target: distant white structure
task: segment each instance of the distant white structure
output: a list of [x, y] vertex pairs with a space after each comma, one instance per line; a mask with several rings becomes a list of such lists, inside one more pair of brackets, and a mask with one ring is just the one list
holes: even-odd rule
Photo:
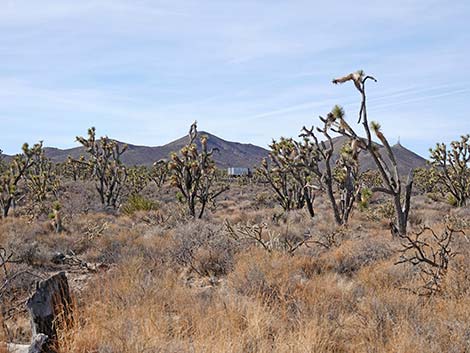
[[249, 168], [241, 167], [230, 167], [227, 169], [228, 175], [229, 176], [242, 176], [247, 175], [247, 176], [251, 175], [251, 172]]

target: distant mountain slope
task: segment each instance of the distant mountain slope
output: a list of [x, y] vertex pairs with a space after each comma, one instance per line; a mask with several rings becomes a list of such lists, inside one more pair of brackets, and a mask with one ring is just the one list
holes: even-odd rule
[[[407, 175], [411, 169], [413, 169], [426, 166], [426, 160], [422, 157], [398, 143], [392, 146], [392, 150], [395, 156], [398, 166], [398, 170], [401, 175]], [[366, 153], [363, 150], [360, 154], [360, 162], [361, 170], [376, 169], [375, 163], [373, 159]], [[337, 137], [332, 139], [334, 146], [336, 153], [332, 160], [336, 160], [338, 154], [336, 151], [339, 151], [344, 143], [349, 140], [345, 137]], [[381, 151], [387, 163], [391, 163], [382, 145], [377, 144]]]
[[[214, 159], [219, 167], [247, 167], [252, 168], [259, 165], [263, 158], [267, 157], [268, 153], [268, 150], [252, 144], [244, 144], [236, 142], [230, 142], [206, 132], [199, 132], [198, 135], [204, 135], [208, 136], [208, 149], [216, 149], [219, 151], [214, 153]], [[161, 147], [162, 155], [167, 156], [174, 151], [178, 151], [188, 143], [188, 137], [183, 137]]]
[[[269, 151], [261, 147], [250, 144], [226, 141], [216, 136], [206, 132], [199, 132], [198, 135], [208, 135], [208, 149], [216, 148], [219, 152], [214, 152], [214, 158], [218, 167], [222, 168], [233, 167], [245, 167], [252, 168], [258, 166], [263, 158], [267, 157]], [[127, 152], [123, 154], [122, 158], [124, 163], [128, 165], [150, 165], [154, 162], [159, 160], [168, 158], [171, 153], [179, 151], [188, 141], [188, 137], [186, 136], [164, 145], [155, 147], [141, 146], [129, 144]], [[398, 162], [400, 174], [408, 174], [410, 169], [425, 166], [426, 160], [415, 153], [407, 149], [399, 144], [397, 144], [392, 147]], [[55, 162], [62, 162], [66, 160], [69, 155], [73, 158], [78, 158], [85, 153], [83, 147], [78, 147], [64, 150], [51, 147], [45, 147], [46, 155]], [[374, 161], [366, 153], [362, 152], [360, 156], [361, 170], [375, 169]], [[334, 137], [333, 141], [336, 151], [333, 161], [337, 158], [338, 152], [343, 144], [348, 140], [344, 137]], [[379, 144], [379, 148], [383, 148]]]
[[[268, 150], [252, 144], [246, 144], [235, 142], [226, 141], [216, 136], [206, 132], [198, 132], [198, 135], [208, 135], [208, 149], [219, 149], [213, 155], [216, 163], [219, 168], [235, 167], [242, 167], [253, 168], [261, 163], [261, 160], [268, 155]], [[128, 144], [128, 150], [123, 154], [122, 159], [125, 164], [130, 165], [150, 165], [156, 161], [169, 158], [170, 154], [178, 151], [187, 144], [188, 140], [187, 136], [181, 138], [162, 146], [151, 147]], [[45, 147], [46, 156], [54, 162], [64, 162], [70, 155], [73, 159], [85, 154], [83, 147], [78, 147], [67, 149], [60, 149], [52, 147]], [[117, 141], [121, 144], [125, 144], [124, 143]]]

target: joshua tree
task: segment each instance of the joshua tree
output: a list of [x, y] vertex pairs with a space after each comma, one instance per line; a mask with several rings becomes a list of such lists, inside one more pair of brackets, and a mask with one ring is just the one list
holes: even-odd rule
[[135, 166], [127, 169], [127, 177], [126, 184], [129, 195], [136, 195], [140, 193], [148, 184], [150, 180], [150, 176], [149, 172], [147, 168], [143, 166]]
[[169, 171], [168, 168], [168, 162], [165, 160], [159, 160], [153, 164], [153, 166], [150, 172], [150, 178], [155, 184], [158, 188], [161, 188], [164, 184], [167, 179]]
[[438, 192], [443, 192], [442, 187], [439, 182], [438, 175], [438, 170], [434, 168], [421, 167], [414, 170], [413, 178], [414, 182], [414, 189], [418, 192], [422, 194], [426, 194]]
[[30, 149], [31, 160], [32, 159], [31, 167], [26, 171], [25, 176], [26, 185], [31, 196], [33, 202], [38, 203], [42, 203], [51, 193], [57, 200], [57, 194], [60, 184], [59, 178], [57, 177], [54, 164], [46, 157], [41, 141]]
[[127, 149], [127, 145], [121, 146], [115, 141], [107, 137], [101, 137], [98, 141], [96, 138], [95, 128], [88, 129], [88, 138], [77, 136], [77, 141], [84, 146], [89, 156], [88, 162], [92, 169], [92, 174], [96, 181], [96, 190], [98, 191], [102, 205], [108, 207], [116, 208], [120, 205], [120, 200], [127, 176], [126, 168], [121, 161], [121, 156]]
[[461, 207], [467, 205], [467, 200], [470, 196], [470, 135], [463, 135], [459, 141], [454, 141], [450, 143], [451, 150], [443, 143], [437, 144], [435, 149], [430, 149], [432, 170], [434, 172], [438, 182], [442, 187], [444, 193], [450, 194], [453, 202], [456, 206]]
[[314, 216], [313, 204], [315, 196], [315, 190], [309, 186], [314, 178], [309, 170], [299, 163], [299, 144], [292, 139], [281, 138], [278, 142], [274, 140], [270, 146], [271, 150], [269, 154], [270, 164], [264, 159], [258, 172], [271, 187], [275, 193], [278, 200], [282, 208], [286, 211], [293, 209], [301, 209], [306, 205], [309, 212], [312, 217]]
[[68, 177], [73, 179], [73, 181], [81, 180], [85, 180], [87, 178], [91, 176], [92, 171], [89, 164], [86, 160], [82, 154], [78, 159], [74, 159], [69, 155], [67, 159], [62, 165], [62, 174]]
[[201, 149], [199, 151], [196, 144], [197, 132], [197, 123], [195, 122], [190, 127], [188, 144], [182, 148], [179, 154], [175, 153], [171, 154], [171, 160], [168, 165], [171, 175], [171, 185], [179, 190], [179, 197], [186, 203], [190, 216], [195, 217], [202, 218], [208, 202], [214, 202], [216, 197], [228, 189], [228, 186], [222, 186], [216, 189], [216, 170], [215, 163], [212, 157], [214, 150], [208, 150], [207, 143], [207, 136], [200, 136]]
[[9, 164], [2, 163], [0, 166], [0, 205], [2, 209], [2, 217], [7, 218], [10, 209], [14, 203], [21, 195], [19, 187], [20, 181], [24, 178], [25, 174], [32, 165], [34, 160], [34, 156], [41, 148], [39, 144], [35, 145], [33, 148], [29, 148], [29, 146], [26, 142], [22, 147], [23, 153], [15, 156]]
[[[392, 149], [388, 141], [382, 132], [379, 123], [373, 122], [369, 125], [366, 102], [366, 83], [368, 80], [377, 81], [371, 76], [366, 76], [362, 70], [355, 73], [333, 80], [334, 84], [352, 81], [361, 95], [361, 107], [359, 113], [359, 122], [362, 122], [366, 137], [360, 137], [345, 120], [343, 114], [336, 114], [331, 121], [331, 130], [349, 138], [353, 141], [351, 145], [354, 154], [360, 149], [368, 151], [375, 163], [380, 173], [383, 182], [382, 186], [373, 188], [372, 191], [381, 192], [391, 196], [393, 200], [396, 216], [396, 220], [392, 226], [393, 233], [402, 235], [406, 234], [408, 216], [410, 208], [411, 194], [413, 181], [411, 170], [406, 184], [404, 195], [402, 195], [402, 186], [401, 177], [398, 171], [398, 166]], [[371, 129], [383, 145], [386, 154], [390, 162], [388, 165], [381, 151], [372, 140], [372, 134]], [[333, 110], [341, 111], [341, 108], [334, 108]]]
[[[358, 179], [359, 173], [358, 152], [351, 147], [351, 143], [345, 144], [340, 152], [339, 157], [336, 162], [336, 167], [332, 167], [332, 159], [334, 151], [334, 144], [329, 132], [331, 125], [335, 120], [343, 117], [344, 113], [338, 106], [324, 118], [320, 116], [323, 126], [317, 129], [326, 139], [326, 141], [320, 141], [314, 132], [314, 127], [308, 129], [304, 126], [300, 136], [303, 137], [303, 143], [299, 144], [300, 158], [304, 167], [317, 177], [322, 189], [326, 190], [327, 195], [333, 210], [335, 220], [338, 225], [342, 225], [347, 223], [355, 201], [360, 190]], [[339, 201], [335, 196], [335, 191], [339, 192]]]

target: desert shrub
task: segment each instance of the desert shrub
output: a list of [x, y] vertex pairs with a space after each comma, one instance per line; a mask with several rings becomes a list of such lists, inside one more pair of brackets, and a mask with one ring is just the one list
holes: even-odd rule
[[200, 220], [194, 220], [194, 221], [183, 224], [173, 230], [173, 234], [174, 245], [171, 251], [171, 255], [176, 264], [186, 267], [202, 276], [222, 275], [227, 273], [231, 270], [233, 263], [233, 255], [239, 248], [228, 238], [223, 234], [222, 227]]
[[409, 214], [408, 221], [411, 226], [420, 226], [422, 223], [423, 225], [423, 214], [418, 211], [414, 210]]
[[2, 224], [0, 230], [3, 234], [4, 238], [3, 245], [6, 249], [14, 252], [16, 258], [30, 265], [47, 263], [48, 251], [48, 246], [42, 242], [38, 242], [41, 238], [48, 234], [50, 230], [47, 223], [37, 222], [30, 223], [26, 219], [20, 218], [22, 219], [12, 219]]
[[410, 290], [418, 294], [431, 296], [442, 292], [442, 283], [448, 273], [449, 267], [457, 254], [455, 250], [455, 240], [458, 235], [466, 235], [461, 231], [456, 231], [447, 227], [441, 231], [426, 226], [421, 229], [408, 235], [402, 235], [400, 241], [401, 241], [400, 258], [397, 264], [408, 264], [414, 266], [418, 271], [422, 284], [416, 288], [410, 288]]
[[229, 285], [238, 293], [247, 296], [260, 298], [265, 302], [275, 304], [288, 299], [295, 289], [297, 284], [306, 278], [302, 269], [305, 263], [287, 255], [278, 252], [270, 253], [264, 251], [258, 248], [254, 248], [246, 252], [241, 253], [236, 259], [234, 270], [228, 277]]
[[360, 211], [364, 211], [369, 208], [369, 202], [372, 196], [373, 196], [373, 192], [368, 188], [363, 188], [360, 193], [360, 199], [358, 204], [359, 208]]
[[444, 221], [450, 228], [455, 229], [462, 229], [460, 230], [470, 229], [470, 217], [466, 217], [461, 215], [447, 215], [445, 216], [444, 217]]
[[333, 270], [338, 273], [351, 275], [364, 267], [375, 263], [375, 262], [387, 259], [394, 254], [394, 251], [390, 244], [390, 240], [381, 238], [375, 239], [369, 239], [351, 240], [344, 242], [340, 247], [336, 249], [330, 254], [325, 254], [330, 265]]
[[268, 193], [263, 191], [256, 194], [254, 200], [254, 204], [256, 208], [271, 207], [272, 207], [273, 203], [273, 199], [271, 195]]
[[78, 218], [82, 217], [84, 213], [91, 213], [100, 210], [98, 195], [94, 189], [93, 183], [86, 181], [76, 180], [78, 181], [64, 181], [61, 186], [62, 188], [61, 192], [59, 196], [64, 216], [70, 219], [73, 218]]
[[369, 221], [376, 221], [374, 222], [380, 221], [384, 223], [388, 223], [393, 220], [395, 214], [394, 207], [391, 201], [386, 201], [370, 207], [366, 209], [366, 216]]
[[470, 259], [467, 257], [461, 256], [456, 257], [449, 270], [447, 276], [443, 280], [443, 292], [446, 297], [454, 298], [460, 300], [464, 298], [468, 298], [470, 295]]
[[230, 271], [233, 265], [232, 257], [229, 252], [225, 249], [214, 249], [200, 248], [196, 250], [196, 251], [190, 265], [192, 269], [202, 276], [209, 277], [216, 277], [220, 276], [225, 275]]
[[158, 209], [158, 205], [157, 203], [142, 196], [138, 194], [132, 194], [127, 200], [121, 207], [121, 212], [127, 215], [131, 215], [139, 211], [153, 211]]

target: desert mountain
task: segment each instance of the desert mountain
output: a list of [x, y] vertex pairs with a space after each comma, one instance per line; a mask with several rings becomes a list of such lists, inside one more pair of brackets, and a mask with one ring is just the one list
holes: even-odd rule
[[[399, 143], [397, 143], [391, 147], [397, 161], [399, 174], [406, 176], [413, 169], [427, 166], [426, 165], [426, 159], [406, 148]], [[363, 150], [360, 154], [360, 162], [361, 170], [376, 169], [374, 160], [365, 152]], [[338, 153], [343, 145], [349, 140], [345, 137], [336, 137], [332, 139], [334, 147], [335, 153], [332, 159], [336, 160]], [[387, 154], [382, 145], [376, 144], [385, 158], [386, 162], [390, 162], [387, 156]]]
[[[222, 168], [233, 167], [245, 167], [252, 168], [260, 164], [262, 159], [268, 155], [268, 150], [258, 146], [253, 145], [227, 141], [209, 133], [200, 131], [198, 135], [204, 135], [208, 136], [208, 148], [219, 150], [214, 152], [214, 159], [218, 167]], [[128, 165], [150, 165], [161, 159], [167, 159], [172, 152], [177, 152], [188, 143], [188, 137], [185, 136], [174, 141], [162, 146], [151, 147], [128, 144], [128, 149], [122, 156], [123, 162]], [[70, 156], [74, 159], [86, 154], [82, 146], [68, 149], [60, 149], [52, 147], [45, 147], [46, 156], [54, 162], [63, 162]], [[122, 145], [125, 143], [117, 141]]]
[[[208, 149], [214, 148], [219, 151], [214, 153], [214, 158], [219, 168], [236, 167], [245, 167], [252, 168], [258, 166], [263, 158], [268, 155], [268, 150], [255, 145], [227, 141], [204, 131], [197, 134], [208, 136]], [[174, 141], [162, 146], [152, 147], [128, 144], [128, 150], [122, 157], [124, 163], [128, 165], [150, 165], [154, 162], [159, 160], [168, 158], [171, 152], [179, 151], [187, 142], [189, 137], [185, 136]], [[425, 166], [426, 160], [420, 156], [397, 143], [392, 148], [398, 162], [400, 174], [407, 174], [413, 168], [421, 167]], [[46, 154], [53, 162], [62, 162], [66, 160], [69, 155], [73, 158], [77, 158], [85, 154], [84, 148], [80, 147], [68, 149], [61, 149], [50, 147], [45, 147]], [[363, 151], [360, 156], [361, 169], [366, 170], [375, 168], [374, 161]], [[332, 140], [335, 146], [335, 151], [339, 151], [341, 147], [348, 140], [344, 137], [337, 137]]]

